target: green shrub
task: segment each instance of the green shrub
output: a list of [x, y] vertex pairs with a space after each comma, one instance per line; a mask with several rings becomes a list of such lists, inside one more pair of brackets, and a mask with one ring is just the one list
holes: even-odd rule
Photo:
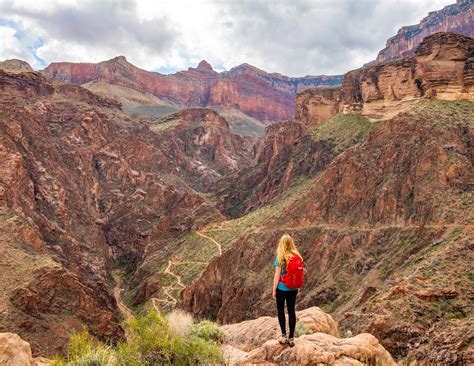
[[133, 366], [138, 365], [174, 364], [179, 365], [202, 364], [222, 361], [222, 356], [219, 347], [213, 342], [208, 342], [203, 339], [190, 334], [178, 334], [172, 330], [169, 323], [165, 317], [153, 311], [146, 315], [130, 319], [128, 322], [129, 332], [129, 338], [127, 343], [119, 344], [117, 354], [118, 365], [129, 365]]
[[295, 336], [298, 337], [302, 336], [303, 335], [312, 334], [313, 332], [311, 329], [307, 328], [305, 324], [303, 322], [299, 321], [297, 321], [295, 329]]
[[218, 326], [210, 322], [203, 326], [197, 325], [199, 330], [206, 329], [197, 334], [190, 330], [187, 334], [179, 334], [171, 328], [167, 318], [156, 312], [152, 311], [145, 315], [131, 318], [127, 322], [127, 342], [118, 343], [117, 347], [107, 347], [96, 341], [87, 333], [73, 334], [70, 340], [67, 359], [57, 358], [53, 361], [52, 366], [150, 366], [167, 364], [180, 365], [196, 365], [217, 363], [222, 362], [222, 355], [217, 342], [222, 332]]
[[220, 344], [224, 342], [225, 338], [225, 334], [221, 327], [215, 323], [208, 321], [203, 321], [202, 323], [196, 324], [191, 327], [190, 335], [204, 340], [208, 342], [215, 342]]
[[52, 361], [50, 365], [55, 366], [104, 366], [113, 365], [115, 359], [114, 354], [114, 350], [110, 347], [105, 346], [101, 343], [94, 340], [86, 331], [79, 333], [75, 332], [71, 335], [66, 358], [57, 357]]

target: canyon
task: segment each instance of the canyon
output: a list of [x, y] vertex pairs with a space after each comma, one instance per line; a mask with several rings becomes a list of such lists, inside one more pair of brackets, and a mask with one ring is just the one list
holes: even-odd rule
[[[32, 365], [36, 356], [52, 356], [64, 351], [71, 331], [87, 329], [94, 337], [112, 344], [126, 338], [122, 321], [132, 311], [182, 308], [197, 318], [218, 321], [228, 336], [224, 352], [239, 363], [297, 363], [350, 364], [410, 362], [415, 360], [433, 364], [468, 364], [474, 362], [472, 288], [474, 197], [474, 38], [462, 34], [443, 32], [425, 36], [413, 52], [385, 51], [379, 62], [338, 76], [293, 78], [265, 72], [247, 64], [219, 74], [204, 60], [196, 67], [167, 76], [134, 67], [122, 56], [96, 64], [54, 63], [38, 73], [20, 59], [0, 62], [0, 241], [4, 254], [1, 258], [0, 319], [0, 346], [17, 344]], [[307, 268], [306, 283], [298, 295], [298, 319], [312, 331], [297, 338], [294, 349], [282, 348], [273, 340], [276, 322], [270, 288], [274, 270], [275, 242], [286, 232], [295, 238]], [[472, 2], [460, 1], [438, 14], [454, 16], [453, 27], [462, 27], [465, 10], [472, 11]], [[419, 26], [431, 33], [436, 27], [424, 19]]]

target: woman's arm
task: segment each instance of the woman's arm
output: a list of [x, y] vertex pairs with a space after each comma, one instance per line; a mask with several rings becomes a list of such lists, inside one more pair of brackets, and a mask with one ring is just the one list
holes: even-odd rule
[[276, 298], [276, 289], [278, 285], [280, 278], [281, 273], [281, 269], [280, 266], [276, 266], [275, 269], [275, 273], [273, 283], [273, 292], [272, 290], [273, 298], [277, 299]]

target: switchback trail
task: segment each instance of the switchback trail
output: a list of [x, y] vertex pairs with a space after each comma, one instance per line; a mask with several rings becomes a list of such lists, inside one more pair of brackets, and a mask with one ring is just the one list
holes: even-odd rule
[[[187, 287], [182, 281], [182, 277], [171, 270], [172, 265], [195, 264], [207, 264], [207, 262], [189, 261], [178, 261], [170, 259], [166, 268], [163, 273], [170, 275], [176, 279], [176, 283], [169, 285], [163, 287], [163, 291], [165, 295], [166, 295], [168, 299], [151, 298], [153, 307], [157, 310], [156, 302], [161, 302], [173, 305], [176, 305], [178, 302], [178, 300], [172, 293], [173, 290], [181, 290]], [[178, 289], [176, 285], [180, 287]]]
[[111, 272], [115, 282], [115, 285], [113, 289], [113, 294], [116, 301], [119, 309], [125, 320], [129, 319], [133, 316], [133, 312], [124, 304], [122, 300], [121, 295], [122, 287], [121, 289], [122, 281], [119, 270], [114, 270], [116, 271]]
[[196, 233], [200, 236], [209, 240], [214, 243], [217, 247], [218, 249], [219, 255], [222, 255], [222, 249], [221, 244], [211, 237], [205, 234], [201, 231], [197, 231]]

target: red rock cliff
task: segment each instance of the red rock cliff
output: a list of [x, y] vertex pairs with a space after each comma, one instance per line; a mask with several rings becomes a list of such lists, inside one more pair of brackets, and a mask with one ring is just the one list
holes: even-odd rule
[[456, 4], [447, 6], [441, 10], [432, 12], [418, 24], [401, 28], [396, 35], [389, 39], [385, 48], [378, 55], [376, 61], [381, 62], [389, 60], [401, 58], [412, 55], [418, 46], [426, 36], [439, 32], [454, 32], [469, 36], [474, 36], [474, 2], [471, 0], [457, 0]]
[[96, 64], [78, 63], [53, 63], [42, 71], [43, 75], [76, 84], [82, 84], [95, 81], [128, 87], [141, 92], [151, 93], [161, 99], [180, 106], [189, 107], [201, 107], [212, 106], [236, 108], [253, 117], [263, 120], [277, 120], [292, 119], [294, 112], [294, 97], [296, 93], [310, 87], [321, 85], [339, 85], [342, 80], [342, 76], [308, 76], [300, 78], [292, 78], [277, 74], [271, 74], [247, 64], [236, 67], [228, 72], [218, 73], [214, 71], [209, 63], [202, 61], [197, 68], [193, 68], [170, 75], [164, 75], [139, 69], [128, 62], [124, 57], [120, 56], [111, 60]]

